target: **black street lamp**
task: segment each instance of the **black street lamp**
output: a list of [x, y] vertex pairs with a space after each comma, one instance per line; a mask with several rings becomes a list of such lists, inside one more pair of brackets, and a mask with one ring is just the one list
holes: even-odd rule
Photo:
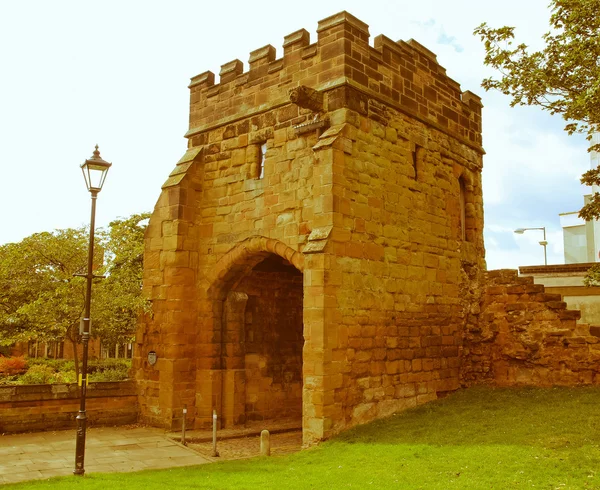
[[90, 322], [92, 281], [94, 277], [93, 270], [95, 215], [97, 195], [102, 189], [108, 170], [112, 164], [101, 159], [97, 144], [92, 157], [84, 162], [81, 166], [87, 187], [91, 194], [91, 213], [87, 272], [84, 276], [87, 280], [85, 303], [85, 312], [82, 321], [82, 330], [81, 334], [83, 347], [82, 366], [80, 377], [81, 390], [80, 395], [80, 408], [77, 418], [76, 454], [74, 475], [84, 475], [85, 471], [84, 466], [86, 431], [87, 427], [86, 404], [88, 348], [90, 333]]

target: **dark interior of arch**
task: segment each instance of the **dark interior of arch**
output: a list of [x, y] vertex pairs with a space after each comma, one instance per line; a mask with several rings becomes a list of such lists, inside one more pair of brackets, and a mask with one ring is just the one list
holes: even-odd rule
[[302, 418], [302, 351], [304, 343], [303, 332], [303, 274], [281, 257], [271, 254], [252, 268], [235, 286], [235, 291], [247, 295], [243, 324], [243, 364], [245, 373], [244, 400], [246, 421], [261, 420]]

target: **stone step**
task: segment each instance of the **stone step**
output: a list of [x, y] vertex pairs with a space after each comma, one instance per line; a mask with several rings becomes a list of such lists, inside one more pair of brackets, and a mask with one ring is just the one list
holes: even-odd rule
[[[577, 323], [574, 332], [575, 335], [580, 336], [590, 336], [590, 328], [589, 324], [585, 323]], [[573, 311], [571, 310], [566, 310], [569, 311]]]
[[574, 336], [564, 340], [568, 343], [569, 346], [582, 346], [586, 345], [590, 343], [597, 343], [600, 341], [597, 337], [591, 336]]
[[[561, 320], [579, 320], [581, 317], [581, 311], [579, 310], [569, 310], [565, 309], [565, 310], [560, 311], [559, 310], [558, 315]], [[588, 331], [589, 333], [589, 328]]]
[[539, 301], [546, 302], [562, 302], [562, 296], [561, 294], [551, 293], [541, 293], [539, 296]]

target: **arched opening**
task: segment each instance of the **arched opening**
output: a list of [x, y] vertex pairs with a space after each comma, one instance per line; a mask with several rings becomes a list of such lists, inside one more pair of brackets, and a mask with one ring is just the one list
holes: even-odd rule
[[215, 281], [207, 290], [205, 313], [201, 325], [203, 342], [198, 345], [196, 423], [204, 427], [213, 409], [217, 411], [221, 427], [227, 428], [246, 425], [259, 420], [297, 422], [301, 427], [302, 413], [303, 364], [302, 353], [304, 349], [302, 256], [280, 242], [256, 238], [237, 246], [220, 261], [214, 271]]
[[243, 347], [245, 378], [245, 421], [302, 418], [302, 351], [304, 342], [303, 333], [303, 274], [284, 259], [273, 254], [255, 266], [235, 287], [235, 293], [247, 296], [243, 326]]

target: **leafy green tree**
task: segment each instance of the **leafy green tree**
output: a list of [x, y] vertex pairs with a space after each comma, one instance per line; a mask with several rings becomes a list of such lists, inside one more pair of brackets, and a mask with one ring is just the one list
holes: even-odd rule
[[[538, 106], [552, 114], [560, 115], [566, 122], [565, 130], [570, 134], [584, 133], [590, 141], [593, 133], [600, 131], [600, 0], [551, 0], [550, 31], [543, 35], [544, 49], [532, 52], [526, 44], [514, 44], [514, 27], [490, 28], [485, 22], [473, 31], [483, 41], [486, 53], [484, 63], [500, 72], [500, 78], [491, 77], [483, 80], [482, 85], [486, 90], [496, 89], [511, 97], [511, 106], [522, 105]], [[600, 219], [600, 194], [594, 193], [591, 199], [580, 211], [579, 216], [585, 220]], [[581, 183], [588, 185], [600, 185], [600, 167], [583, 173]], [[590, 284], [600, 284], [600, 266], [598, 271], [590, 271]], [[590, 150], [600, 151], [600, 145], [591, 145]]]
[[[72, 343], [77, 369], [78, 365], [76, 344], [79, 340], [79, 323], [84, 311], [85, 291], [85, 279], [74, 275], [86, 272], [89, 236], [85, 227], [33, 234], [19, 243], [0, 245], [0, 345], [9, 345], [16, 342], [37, 339], [41, 341], [66, 340]], [[140, 313], [150, 310], [141, 295], [141, 285], [143, 269], [143, 238], [148, 214], [137, 214], [125, 219], [121, 219], [111, 222], [107, 231], [97, 230], [96, 235], [94, 264], [98, 264], [97, 274], [104, 273], [107, 278], [95, 280], [92, 298], [92, 336], [110, 342], [124, 342], [132, 338], [137, 317]]]
[[149, 303], [141, 294], [143, 271], [144, 234], [150, 213], [133, 214], [130, 218], [116, 220], [110, 223], [107, 237], [104, 243], [107, 258], [106, 277], [94, 292], [92, 317], [95, 331], [93, 335], [97, 335], [107, 342], [116, 343], [128, 342], [132, 340], [138, 316], [142, 313], [150, 312]]
[[512, 97], [511, 105], [533, 105], [563, 117], [568, 122], [565, 128], [570, 135], [576, 132], [591, 134], [597, 130], [600, 117], [600, 0], [553, 0], [550, 5], [552, 13], [550, 19], [551, 31], [543, 35], [545, 46], [543, 50], [530, 52], [526, 44], [513, 45], [514, 27], [489, 28], [485, 22], [473, 31], [482, 38], [486, 51], [485, 64], [499, 70], [502, 76], [498, 79], [491, 77], [483, 80], [482, 85], [486, 90], [495, 89]]
[[35, 338], [42, 341], [64, 339], [72, 342], [77, 366], [77, 353], [76, 346], [78, 338], [79, 320], [83, 312], [84, 280], [72, 275], [84, 272], [87, 261], [87, 234], [84, 228], [39, 233], [29, 236], [19, 243], [4, 245], [0, 251], [0, 290], [3, 294], [0, 303], [5, 304], [5, 314], [0, 320], [1, 343], [5, 344]]

